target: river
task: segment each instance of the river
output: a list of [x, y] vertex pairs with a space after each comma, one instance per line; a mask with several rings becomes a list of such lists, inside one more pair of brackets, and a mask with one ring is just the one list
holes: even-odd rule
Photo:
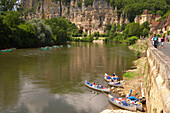
[[104, 73], [112, 74], [114, 71], [122, 80], [123, 71], [131, 67], [133, 60], [138, 59], [133, 52], [129, 50], [127, 45], [110, 43], [106, 44], [90, 43], [71, 43], [71, 48], [64, 47], [60, 49], [46, 50], [42, 51], [40, 48], [28, 49], [17, 49], [9, 53], [0, 53], [0, 112], [3, 113], [98, 113], [108, 107], [111, 107], [105, 95], [87, 88], [84, 84], [84, 80], [94, 81], [107, 87], [107, 85], [103, 78]]

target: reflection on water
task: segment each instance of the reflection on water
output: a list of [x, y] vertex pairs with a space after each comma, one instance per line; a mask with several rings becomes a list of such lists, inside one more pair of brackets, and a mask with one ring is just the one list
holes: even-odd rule
[[120, 79], [122, 79], [123, 70], [125, 70], [131, 66], [131, 62], [136, 58], [133, 52], [129, 50], [126, 45], [114, 44], [104, 44], [82, 43], [72, 43], [70, 48], [64, 47], [60, 49], [55, 49], [51, 50], [41, 51], [37, 48], [38, 49], [24, 49], [16, 50], [10, 53], [0, 53], [0, 112], [5, 113], [97, 113], [101, 111], [107, 107], [109, 107], [107, 99], [105, 95], [101, 93], [97, 93], [88, 88], [84, 86], [84, 80], [94, 81], [103, 85], [107, 85], [103, 78], [103, 74], [106, 72], [110, 74], [114, 72], [118, 74]]

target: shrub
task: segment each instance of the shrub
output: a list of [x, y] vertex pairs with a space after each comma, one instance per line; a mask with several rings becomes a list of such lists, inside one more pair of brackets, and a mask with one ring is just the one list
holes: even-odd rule
[[135, 44], [136, 40], [138, 40], [140, 38], [136, 36], [131, 36], [133, 37], [127, 38], [127, 43], [130, 45]]

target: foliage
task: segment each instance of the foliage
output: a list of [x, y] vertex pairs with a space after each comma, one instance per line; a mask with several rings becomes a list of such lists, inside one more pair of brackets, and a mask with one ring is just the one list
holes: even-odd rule
[[33, 27], [31, 24], [25, 23], [24, 24], [20, 24], [18, 27], [18, 36], [17, 37], [16, 46], [24, 48], [29, 47], [35, 47], [35, 45], [37, 42], [35, 35], [34, 25]]
[[105, 34], [100, 34], [100, 37], [108, 37], [108, 35], [104, 33]]
[[131, 23], [126, 26], [124, 31], [123, 32], [126, 37], [137, 36], [139, 37], [141, 34], [141, 25], [140, 27], [139, 23], [132, 22], [134, 23]]
[[169, 9], [166, 13], [166, 14], [163, 15], [158, 21], [162, 20], [166, 18], [167, 18], [170, 13], [170, 11]]
[[30, 20], [27, 22], [34, 26], [34, 28], [36, 32], [36, 36], [38, 39], [40, 43], [40, 45], [47, 45], [52, 44], [52, 32], [50, 26], [45, 24], [44, 20], [40, 19], [34, 19]]
[[0, 11], [10, 11], [14, 10], [14, 6], [15, 8], [19, 6], [18, 5], [17, 0], [1, 0], [0, 3]]
[[136, 36], [131, 36], [133, 37], [127, 38], [127, 43], [130, 45], [135, 44], [135, 42], [140, 38]]
[[99, 32], [94, 32], [93, 36], [96, 37], [96, 36], [99, 37], [100, 36]]
[[111, 24], [106, 24], [106, 30], [111, 30], [112, 26]]
[[78, 1], [77, 3], [78, 7], [82, 7], [82, 1]]
[[167, 34], [170, 35], [170, 31], [167, 31]]
[[14, 11], [6, 11], [8, 12], [3, 12], [3, 16], [4, 14], [3, 19], [3, 23], [10, 27], [11, 28], [16, 28], [17, 26], [18, 25], [23, 22], [20, 18], [20, 14], [18, 12]]
[[73, 23], [69, 22], [64, 18], [50, 18], [52, 19], [45, 20], [46, 24], [50, 25], [51, 28], [53, 33], [53, 37], [55, 37], [54, 43], [56, 44], [60, 44], [63, 43], [63, 44], [67, 42], [67, 40], [70, 40], [72, 33], [74, 36], [78, 36], [78, 28], [74, 25], [76, 24], [71, 24]]
[[122, 12], [124, 8], [125, 13], [129, 14], [128, 15], [128, 20], [129, 18], [130, 22], [133, 22], [136, 15], [140, 15], [143, 11], [147, 9], [151, 14], [155, 14], [159, 13], [161, 15], [164, 13], [166, 13], [170, 7], [170, 3], [169, 0], [107, 0], [113, 7], [117, 6], [118, 10], [118, 12]]
[[123, 76], [126, 78], [130, 79], [135, 77], [136, 76], [142, 75], [138, 73], [128, 72], [126, 72]]
[[92, 42], [94, 40], [92, 35], [88, 36], [90, 37], [84, 37], [81, 39], [79, 40], [82, 42]]

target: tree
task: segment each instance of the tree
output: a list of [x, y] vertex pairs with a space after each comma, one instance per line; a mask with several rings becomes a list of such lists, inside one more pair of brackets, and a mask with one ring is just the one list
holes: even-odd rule
[[67, 42], [67, 40], [70, 40], [71, 35], [75, 28], [76, 29], [78, 28], [74, 26], [74, 23], [72, 26], [71, 22], [69, 22], [64, 18], [50, 18], [52, 19], [45, 20], [46, 24], [50, 25], [51, 28], [53, 33], [53, 37], [55, 37], [55, 43], [58, 44], [63, 44]]
[[116, 24], [114, 24], [111, 29], [111, 32], [114, 32], [112, 33], [116, 32], [116, 28], [117, 28]]
[[16, 11], [5, 11], [7, 12], [3, 12], [3, 23], [10, 27], [11, 28], [16, 28], [17, 26], [18, 25], [24, 21], [21, 19], [20, 18], [21, 15], [19, 15], [21, 14]]
[[38, 44], [43, 45], [47, 45], [52, 44], [52, 38], [53, 40], [52, 33], [50, 26], [45, 24], [44, 20], [40, 19], [31, 19], [33, 20], [29, 20], [28, 23], [34, 26], [34, 28], [36, 32], [36, 36], [40, 43]]
[[142, 31], [142, 36], [146, 37], [147, 35], [148, 37], [149, 32], [150, 31], [146, 28], [145, 27]]
[[150, 30], [149, 23], [147, 21], [143, 23], [141, 27], [144, 29], [146, 29]]
[[0, 3], [0, 11], [11, 11], [15, 8], [13, 7], [16, 7], [18, 6], [17, 0], [1, 0]]
[[3, 16], [0, 12], [0, 49], [3, 49], [11, 47], [10, 46], [10, 40], [9, 37], [8, 39], [9, 35], [11, 35], [11, 30], [7, 25], [3, 23]]
[[36, 38], [36, 34], [34, 29], [34, 25], [33, 27], [32, 25], [27, 23], [22, 23], [24, 24], [20, 24], [18, 27], [18, 31], [17, 44], [18, 47], [23, 47], [21, 48], [25, 47], [23, 48], [28, 47], [37, 47], [38, 40]]
[[132, 22], [134, 23], [131, 23], [126, 26], [124, 31], [123, 32], [123, 33], [126, 37], [137, 36], [139, 37], [141, 34], [141, 25], [140, 27], [139, 23], [138, 23]]

